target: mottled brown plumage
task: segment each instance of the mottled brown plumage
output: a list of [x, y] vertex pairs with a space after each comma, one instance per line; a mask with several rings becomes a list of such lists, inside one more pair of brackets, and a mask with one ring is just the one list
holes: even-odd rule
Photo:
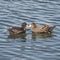
[[34, 22], [33, 24], [32, 22], [31, 27], [32, 32], [40, 33], [44, 33], [42, 32], [47, 33], [52, 32], [52, 30], [56, 27], [54, 26], [50, 26], [46, 24], [44, 24], [40, 26], [37, 26]]
[[26, 29], [25, 30], [27, 23], [23, 22], [21, 26], [22, 27], [17, 27], [15, 26], [11, 28], [8, 29], [9, 33], [12, 34], [16, 34], [25, 33]]

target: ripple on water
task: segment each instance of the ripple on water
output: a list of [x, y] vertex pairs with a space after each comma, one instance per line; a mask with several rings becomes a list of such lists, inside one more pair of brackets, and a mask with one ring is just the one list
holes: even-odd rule
[[[4, 0], [0, 1], [0, 60], [9, 60], [7, 59], [12, 60], [59, 60], [60, 58], [60, 46], [59, 48], [60, 44], [60, 31], [59, 33], [60, 29], [59, 27], [60, 25], [60, 0], [30, 0], [32, 1], [28, 0]], [[56, 25], [56, 27], [51, 35], [47, 34], [41, 35], [43, 34], [37, 34], [39, 35], [32, 34], [32, 33], [29, 29], [28, 33], [27, 33], [23, 35], [13, 36], [9, 36], [8, 29], [9, 28], [13, 26], [20, 26], [23, 21], [24, 23], [24, 21], [29, 23], [29, 24], [33, 22], [34, 22], [38, 25], [42, 24], [55, 25]]]

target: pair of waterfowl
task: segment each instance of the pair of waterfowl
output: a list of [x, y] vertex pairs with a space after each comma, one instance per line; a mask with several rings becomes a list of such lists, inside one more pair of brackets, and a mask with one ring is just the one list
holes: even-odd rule
[[30, 27], [31, 31], [35, 33], [51, 33], [52, 31], [55, 27], [56, 26], [50, 26], [46, 24], [44, 24], [40, 26], [38, 26], [34, 23], [33, 23], [30, 25], [29, 25], [25, 22], [24, 21], [21, 25], [21, 27], [13, 27], [9, 29], [8, 30], [10, 34], [16, 34], [25, 33], [26, 32], [26, 28], [27, 26]]

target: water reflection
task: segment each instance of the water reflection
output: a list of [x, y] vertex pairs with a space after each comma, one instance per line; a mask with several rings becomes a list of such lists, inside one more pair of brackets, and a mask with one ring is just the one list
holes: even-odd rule
[[[45, 38], [51, 38], [53, 35], [52, 33], [31, 33], [31, 34], [26, 34], [26, 33], [23, 33], [23, 34], [14, 34], [12, 35], [10, 34], [10, 35], [8, 35], [8, 39], [18, 39], [19, 38], [22, 42], [26, 42], [27, 39], [31, 38], [32, 40], [36, 40], [36, 38], [46, 39]], [[25, 38], [29, 36], [29, 38]], [[29, 35], [30, 35], [30, 36]], [[30, 37], [31, 36], [31, 37]]]
[[32, 39], [36, 39], [38, 36], [38, 38], [42, 38], [43, 39], [48, 38], [53, 36], [52, 33], [32, 33]]
[[8, 39], [15, 39], [20, 38], [21, 41], [24, 42], [26, 41], [26, 33], [22, 33], [24, 34], [12, 34], [8, 35]]

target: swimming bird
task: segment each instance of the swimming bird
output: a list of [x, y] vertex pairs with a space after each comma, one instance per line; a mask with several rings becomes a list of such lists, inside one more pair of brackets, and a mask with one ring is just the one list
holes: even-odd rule
[[11, 28], [8, 29], [8, 30], [10, 34], [16, 34], [25, 33], [26, 32], [26, 28], [27, 24], [28, 23], [24, 22], [21, 24], [21, 27], [17, 27], [15, 26]]
[[32, 23], [31, 26], [31, 31], [37, 33], [51, 33], [55, 27], [56, 26], [50, 26], [46, 24], [41, 24], [43, 25], [38, 26], [34, 23]]

